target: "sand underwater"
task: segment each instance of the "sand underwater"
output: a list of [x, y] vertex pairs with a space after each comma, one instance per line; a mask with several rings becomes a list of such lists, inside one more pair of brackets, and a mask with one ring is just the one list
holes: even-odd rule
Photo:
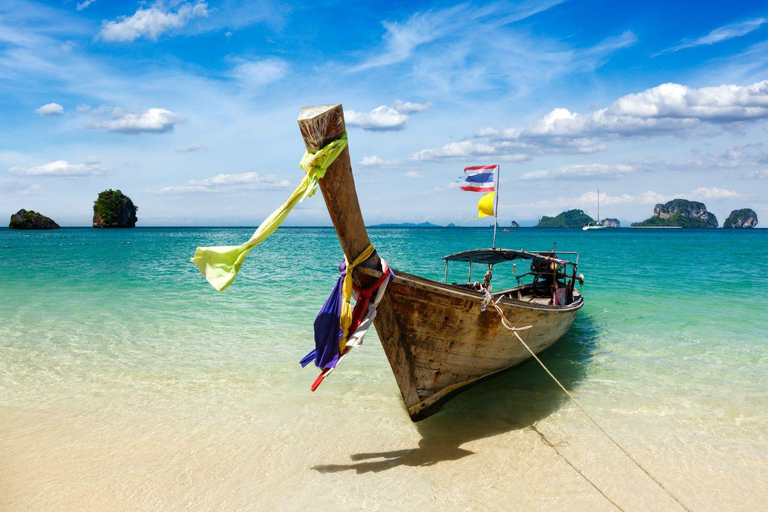
[[[332, 288], [341, 251], [332, 228], [280, 229], [251, 255], [233, 287], [217, 294], [188, 261], [196, 246], [238, 243], [251, 235], [248, 229], [139, 228], [132, 230], [63, 229], [49, 232], [0, 232], [0, 511], [246, 510], [617, 510], [608, 498], [625, 510], [682, 510], [602, 436], [534, 363], [479, 385], [449, 403], [440, 413], [416, 425], [409, 420], [375, 332], [314, 394], [308, 390], [317, 370], [297, 363], [311, 349], [313, 318]], [[518, 229], [500, 235], [502, 248], [558, 249], [580, 251], [586, 302], [572, 330], [542, 359], [602, 425], [695, 511], [758, 510], [768, 501], [768, 230], [618, 230], [604, 231]], [[441, 255], [489, 245], [488, 229], [371, 229], [373, 243], [395, 268], [441, 280]], [[457, 267], [453, 281], [466, 277]]]

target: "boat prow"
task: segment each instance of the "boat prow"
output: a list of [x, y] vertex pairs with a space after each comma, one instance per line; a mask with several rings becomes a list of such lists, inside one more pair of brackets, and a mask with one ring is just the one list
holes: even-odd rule
[[[487, 305], [490, 277], [486, 286], [470, 282], [465, 285], [443, 283], [395, 270], [394, 277], [378, 306], [374, 324], [411, 418], [415, 422], [435, 413], [446, 400], [481, 380], [529, 360], [530, 354], [502, 324], [495, 309]], [[445, 257], [446, 261], [461, 261], [471, 263], [487, 265], [489, 270], [497, 263], [522, 259], [530, 261], [532, 271], [518, 275], [518, 286], [492, 293], [492, 297], [509, 321], [517, 327], [530, 326], [524, 333], [526, 342], [536, 354], [547, 350], [569, 330], [585, 299], [574, 289], [578, 256], [575, 263], [559, 259], [554, 252], [533, 252], [488, 249], [461, 253]], [[357, 197], [348, 152], [346, 147], [318, 182], [347, 260], [354, 261], [370, 244]], [[302, 108], [299, 123], [308, 151], [313, 152], [344, 135], [345, 124], [341, 105]], [[375, 254], [353, 270], [353, 279], [357, 286], [367, 287], [382, 275], [380, 258]], [[523, 275], [533, 279], [533, 284], [520, 282]], [[385, 254], [387, 247], [378, 247]]]

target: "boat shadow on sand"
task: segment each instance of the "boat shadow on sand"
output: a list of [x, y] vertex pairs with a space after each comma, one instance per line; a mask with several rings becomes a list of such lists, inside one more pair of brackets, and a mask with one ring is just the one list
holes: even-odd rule
[[[462, 448], [465, 443], [530, 427], [559, 409], [568, 399], [538, 364], [532, 360], [518, 367], [480, 383], [448, 402], [440, 412], [418, 423], [417, 428], [422, 438], [417, 448], [380, 452], [351, 454], [352, 463], [321, 465], [312, 468], [318, 472], [329, 473], [351, 470], [361, 473], [384, 471], [399, 466], [429, 466], [445, 461], [457, 460], [475, 453]], [[567, 334], [540, 358], [569, 391], [574, 390], [585, 377], [594, 352], [598, 331], [593, 319], [587, 315], [581, 315]]]

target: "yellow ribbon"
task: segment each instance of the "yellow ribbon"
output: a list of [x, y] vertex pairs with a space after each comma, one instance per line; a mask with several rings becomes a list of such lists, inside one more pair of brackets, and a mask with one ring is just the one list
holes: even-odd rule
[[370, 244], [352, 263], [349, 263], [345, 255], [346, 267], [346, 274], [342, 286], [342, 304], [340, 318], [340, 326], [342, 330], [342, 334], [340, 342], [340, 352], [343, 353], [346, 347], [346, 342], [349, 335], [349, 330], [352, 320], [352, 311], [351, 300], [353, 285], [352, 273], [355, 267], [368, 259], [374, 253], [374, 246]]
[[306, 173], [298, 187], [284, 204], [263, 221], [248, 241], [238, 246], [198, 247], [191, 261], [196, 264], [200, 271], [212, 286], [219, 291], [226, 289], [234, 280], [245, 258], [252, 249], [258, 245], [278, 228], [296, 204], [311, 196], [315, 193], [319, 180], [323, 178], [328, 168], [335, 160], [347, 145], [347, 136], [345, 132], [341, 138], [328, 144], [315, 153], [306, 152], [300, 162], [300, 166]]

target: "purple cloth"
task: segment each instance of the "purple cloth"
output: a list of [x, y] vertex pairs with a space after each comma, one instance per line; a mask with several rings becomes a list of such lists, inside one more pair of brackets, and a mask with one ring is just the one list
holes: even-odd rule
[[337, 364], [340, 354], [339, 344], [341, 339], [342, 331], [340, 327], [340, 318], [342, 302], [342, 289], [344, 278], [346, 274], [346, 264], [344, 260], [339, 266], [340, 276], [334, 288], [318, 314], [314, 323], [315, 348], [300, 361], [303, 368], [314, 360], [317, 368], [333, 368]]

